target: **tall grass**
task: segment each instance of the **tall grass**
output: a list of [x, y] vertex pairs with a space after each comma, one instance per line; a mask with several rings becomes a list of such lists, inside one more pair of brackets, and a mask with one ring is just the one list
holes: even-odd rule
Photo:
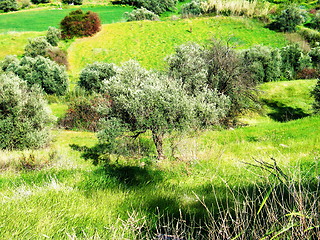
[[208, 0], [204, 2], [202, 6], [205, 13], [213, 13], [227, 15], [236, 15], [240, 16], [244, 15], [249, 17], [256, 16], [266, 16], [268, 15], [271, 8], [271, 4], [270, 3], [266, 1], [254, 0], [248, 1], [250, 0]]

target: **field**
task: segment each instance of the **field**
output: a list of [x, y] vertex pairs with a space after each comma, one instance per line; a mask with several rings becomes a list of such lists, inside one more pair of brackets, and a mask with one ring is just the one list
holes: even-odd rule
[[[36, 9], [20, 12], [14, 12], [7, 14], [0, 14], [0, 32], [20, 31], [46, 31], [49, 26], [58, 27], [61, 20], [70, 12], [79, 8], [80, 7], [69, 7], [61, 9], [56, 6], [51, 8], [38, 11]], [[123, 19], [123, 15], [125, 12], [129, 12], [133, 9], [129, 7], [109, 6], [84, 6], [80, 8], [84, 11], [90, 11], [97, 12], [101, 20], [102, 24], [108, 24], [124, 20]]]
[[[320, 117], [310, 117], [284, 123], [277, 122], [267, 117], [256, 117], [257, 123], [236, 129], [216, 131], [208, 131], [181, 138], [178, 145], [178, 158], [156, 163], [153, 159], [123, 159], [119, 163], [106, 169], [81, 160], [79, 152], [70, 149], [69, 144], [92, 146], [96, 141], [93, 133], [56, 130], [52, 132], [55, 140], [50, 148], [38, 151], [9, 152], [1, 152], [0, 199], [2, 210], [0, 214], [0, 221], [9, 223], [1, 226], [0, 238], [28, 239], [33, 238], [75, 239], [106, 238], [113, 239], [134, 238], [137, 229], [147, 223], [152, 230], [158, 219], [157, 213], [179, 217], [180, 210], [186, 218], [205, 219], [208, 214], [207, 210], [199, 200], [202, 199], [211, 211], [215, 198], [222, 199], [230, 197], [228, 189], [240, 189], [251, 184], [268, 184], [269, 174], [244, 163], [254, 163], [254, 159], [270, 162], [272, 158], [276, 159], [279, 165], [287, 174], [311, 182], [320, 174], [318, 164], [320, 140], [317, 131], [320, 121]], [[289, 101], [299, 96], [301, 103], [305, 102], [309, 106], [310, 98], [303, 93], [316, 81], [305, 80], [296, 82], [267, 83], [261, 87], [265, 91], [264, 98], [273, 94], [274, 90], [284, 85], [290, 86], [291, 94], [283, 96], [279, 101], [287, 102], [288, 106], [295, 108], [294, 104], [289, 105]], [[28, 170], [27, 166], [20, 165], [25, 158], [38, 170]], [[170, 152], [169, 141], [165, 147]]]
[[163, 69], [165, 66], [164, 58], [173, 52], [175, 47], [183, 43], [188, 42], [208, 43], [213, 38], [224, 41], [228, 41], [230, 45], [240, 49], [244, 49], [257, 44], [279, 47], [285, 46], [287, 42], [283, 34], [274, 32], [264, 28], [263, 29], [261, 24], [250, 19], [238, 18], [216, 17], [212, 18], [187, 19], [181, 20], [157, 22], [142, 22], [119, 23], [104, 26], [101, 32], [100, 32], [92, 38], [77, 39], [71, 46], [69, 50], [70, 75], [77, 76], [82, 68], [88, 64], [97, 61], [104, 61], [119, 64], [130, 59], [134, 59], [138, 61], [146, 68]]

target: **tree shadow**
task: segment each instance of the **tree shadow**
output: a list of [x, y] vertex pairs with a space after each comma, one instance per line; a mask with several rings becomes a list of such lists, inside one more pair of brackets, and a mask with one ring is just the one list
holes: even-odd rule
[[264, 99], [263, 101], [266, 105], [272, 109], [272, 112], [268, 114], [269, 117], [276, 121], [281, 122], [286, 122], [303, 118], [309, 116], [309, 114], [305, 113], [303, 109], [301, 108], [293, 108], [282, 103], [278, 101]]

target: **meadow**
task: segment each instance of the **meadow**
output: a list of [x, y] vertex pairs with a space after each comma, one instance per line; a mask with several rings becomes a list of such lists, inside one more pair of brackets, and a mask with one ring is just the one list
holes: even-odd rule
[[[282, 123], [266, 116], [250, 116], [252, 122], [248, 126], [217, 131], [211, 130], [185, 136], [178, 139], [175, 157], [158, 162], [152, 157], [140, 159], [122, 159], [106, 168], [102, 166], [95, 166], [80, 158], [80, 153], [71, 149], [69, 144], [92, 146], [97, 142], [94, 133], [59, 130], [52, 131], [54, 141], [48, 148], [37, 151], [10, 152], [1, 151], [0, 165], [2, 172], [0, 176], [0, 198], [1, 206], [0, 219], [1, 225], [0, 238], [27, 239], [33, 238], [40, 239], [50, 238], [55, 239], [131, 239], [138, 238], [142, 232], [147, 231], [153, 234], [159, 221], [164, 225], [169, 223], [166, 216], [173, 219], [194, 219], [194, 224], [210, 219], [210, 212], [231, 200], [233, 195], [252, 185], [270, 186], [272, 177], [270, 173], [244, 163], [254, 164], [256, 159], [261, 161], [272, 162], [271, 158], [276, 159], [278, 166], [294, 179], [310, 183], [315, 181], [319, 175], [319, 140], [318, 132], [320, 121], [319, 115]], [[282, 100], [289, 107], [295, 108], [293, 101], [298, 95], [301, 103], [306, 102], [306, 112], [310, 106], [310, 97], [303, 93], [314, 84], [314, 80], [300, 80], [298, 85], [292, 82], [268, 83], [260, 87], [265, 90], [263, 95], [266, 99], [281, 85], [290, 86], [290, 94], [282, 94]], [[167, 155], [171, 152], [169, 140], [166, 144]], [[265, 114], [271, 113], [267, 108]], [[261, 192], [263, 197], [267, 192]]]
[[151, 21], [141, 22], [118, 23], [109, 25], [104, 25], [102, 31], [91, 38], [78, 39], [70, 45], [68, 58], [70, 65], [70, 72], [72, 76], [77, 76], [82, 68], [91, 63], [98, 61], [104, 61], [119, 64], [130, 59], [134, 59], [140, 62], [141, 65], [149, 69], [164, 69], [165, 65], [164, 58], [173, 53], [175, 47], [186, 42], [208, 43], [213, 38], [229, 43], [229, 45], [240, 49], [245, 49], [258, 44], [276, 47], [283, 47], [288, 43], [284, 34], [274, 32], [262, 27], [262, 24], [254, 20], [244, 18], [230, 17], [215, 17], [211, 18], [205, 18], [183, 19], [172, 21], [149, 22]]

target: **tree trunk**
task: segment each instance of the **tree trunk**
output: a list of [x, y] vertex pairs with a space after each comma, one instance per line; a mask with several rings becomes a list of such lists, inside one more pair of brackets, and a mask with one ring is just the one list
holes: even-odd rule
[[155, 144], [158, 155], [158, 160], [166, 159], [165, 158], [163, 151], [163, 139], [164, 133], [160, 132], [161, 133], [157, 132], [154, 132], [153, 130], [152, 134], [154, 143]]

